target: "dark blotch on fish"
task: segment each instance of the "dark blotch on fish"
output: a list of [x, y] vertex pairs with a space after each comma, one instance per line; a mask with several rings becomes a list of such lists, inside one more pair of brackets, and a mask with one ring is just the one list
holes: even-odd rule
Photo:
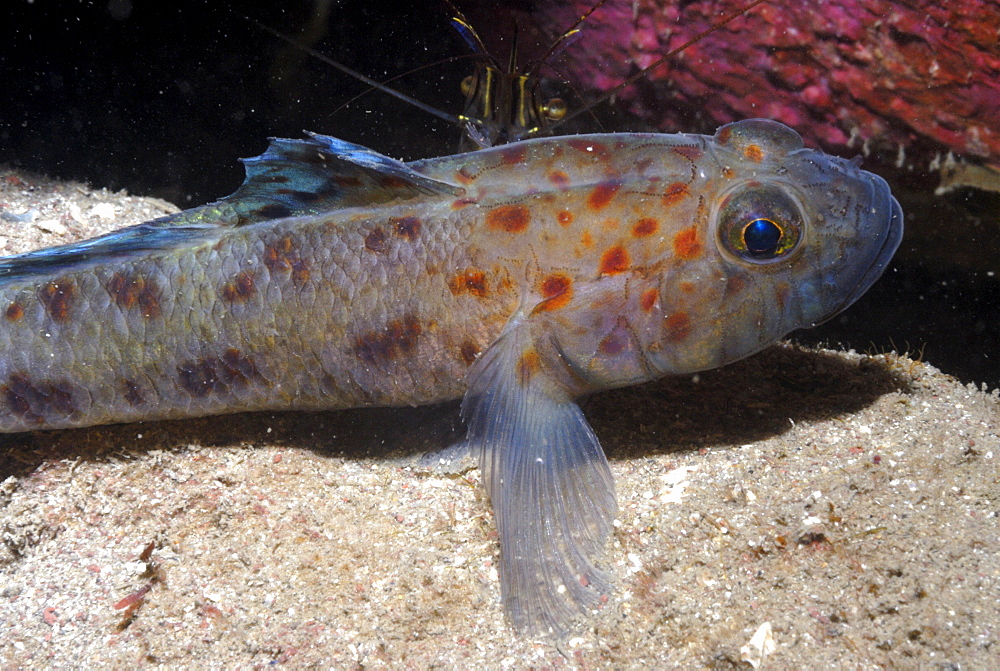
[[123, 396], [127, 403], [133, 407], [145, 404], [145, 400], [137, 384], [131, 380], [127, 379], [123, 379], [121, 382]]
[[116, 273], [106, 287], [107, 291], [118, 306], [124, 309], [130, 309], [138, 305], [143, 318], [153, 318], [160, 315], [159, 291], [154, 282], [134, 273]]
[[383, 331], [370, 331], [358, 337], [355, 344], [355, 352], [359, 358], [367, 363], [373, 364], [387, 362], [413, 351], [422, 332], [422, 328], [418, 320], [412, 315], [407, 315], [402, 319], [389, 322]]
[[383, 253], [387, 251], [389, 247], [386, 235], [381, 227], [375, 227], [365, 238], [365, 247], [369, 250], [375, 253]]
[[198, 360], [186, 362], [177, 368], [180, 386], [192, 395], [198, 397], [203, 397], [213, 393], [224, 394], [234, 387], [244, 387], [253, 380], [260, 378], [260, 374], [253, 360], [234, 348], [228, 348], [221, 357], [205, 357]]
[[414, 242], [419, 234], [421, 226], [420, 220], [415, 217], [410, 216], [406, 217], [390, 219], [390, 223], [395, 225], [396, 234], [410, 242]]
[[64, 417], [72, 415], [78, 411], [73, 400], [72, 385], [65, 382], [44, 382], [34, 383], [28, 375], [21, 373], [14, 373], [9, 376], [7, 383], [1, 386], [0, 390], [10, 411], [29, 420], [39, 422], [54, 416]]
[[252, 274], [245, 271], [241, 271], [232, 282], [227, 283], [222, 290], [222, 297], [229, 302], [243, 302], [250, 298], [256, 290], [254, 278]]
[[276, 204], [269, 204], [259, 208], [256, 213], [259, 219], [272, 219], [285, 218], [291, 216], [292, 210], [284, 205]]

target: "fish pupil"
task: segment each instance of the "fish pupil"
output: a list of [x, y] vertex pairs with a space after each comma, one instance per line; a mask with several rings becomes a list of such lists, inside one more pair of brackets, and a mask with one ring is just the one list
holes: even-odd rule
[[752, 221], [743, 228], [743, 239], [748, 252], [754, 257], [770, 257], [776, 253], [778, 244], [781, 238], [782, 232], [779, 226], [768, 219], [759, 218]]

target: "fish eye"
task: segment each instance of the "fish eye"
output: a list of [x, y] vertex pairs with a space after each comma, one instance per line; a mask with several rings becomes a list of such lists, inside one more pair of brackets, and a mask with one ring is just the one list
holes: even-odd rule
[[718, 231], [722, 245], [728, 252], [742, 261], [759, 264], [771, 262], [788, 257], [798, 246], [802, 236], [803, 218], [797, 202], [784, 190], [778, 186], [749, 183], [736, 188], [725, 197], [717, 215], [719, 224]]
[[550, 99], [542, 106], [541, 110], [545, 118], [550, 121], [558, 121], [565, 117], [567, 110], [567, 104], [563, 99], [556, 97]]
[[473, 91], [475, 86], [475, 77], [471, 75], [464, 77], [460, 84], [460, 89], [463, 96], [469, 97]]
[[742, 239], [748, 252], [754, 256], [773, 256], [777, 250], [782, 234], [782, 229], [778, 224], [768, 219], [760, 218], [752, 221], [743, 228]]

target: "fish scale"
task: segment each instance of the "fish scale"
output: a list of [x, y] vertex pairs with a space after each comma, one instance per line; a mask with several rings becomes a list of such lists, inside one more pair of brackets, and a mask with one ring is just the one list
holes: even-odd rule
[[479, 461], [499, 530], [501, 590], [505, 610], [519, 631], [565, 636], [578, 617], [608, 598], [611, 580], [596, 566], [616, 512], [612, 477], [600, 445], [575, 401], [581, 395], [661, 377], [713, 368], [757, 352], [795, 329], [819, 323], [853, 303], [882, 273], [902, 237], [902, 214], [884, 181], [849, 162], [803, 147], [797, 133], [776, 122], [753, 120], [724, 126], [714, 135], [607, 134], [535, 139], [486, 150], [404, 164], [359, 146], [315, 134], [304, 140], [275, 140], [264, 155], [247, 161], [247, 180], [227, 199], [95, 239], [0, 260], [0, 431], [10, 432], [248, 411], [419, 405], [460, 398], [468, 433], [464, 445]]

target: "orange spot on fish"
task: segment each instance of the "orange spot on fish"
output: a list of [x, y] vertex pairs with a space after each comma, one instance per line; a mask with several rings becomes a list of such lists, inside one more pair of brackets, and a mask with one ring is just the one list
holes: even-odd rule
[[721, 172], [722, 176], [726, 179], [730, 179], [734, 177], [735, 171], [731, 167], [727, 166], [723, 166]]
[[18, 301], [14, 301], [10, 303], [5, 312], [5, 316], [8, 321], [15, 322], [23, 318], [24, 314], [23, 306]]
[[477, 202], [475, 198], [460, 198], [453, 201], [452, 206], [451, 206], [453, 210], [457, 210], [462, 209], [468, 206]]
[[540, 290], [543, 296], [547, 299], [565, 295], [570, 289], [573, 281], [565, 275], [561, 274], [553, 274], [544, 278], [540, 285]]
[[651, 312], [655, 307], [658, 297], [658, 290], [655, 288], [649, 288], [642, 292], [640, 296], [640, 307], [645, 312]]
[[67, 277], [48, 282], [38, 289], [38, 297], [53, 321], [57, 323], [63, 323], [68, 321], [73, 303], [75, 302], [77, 290], [76, 285]]
[[467, 269], [467, 270], [454, 276], [449, 280], [448, 285], [450, 290], [454, 295], [458, 295], [462, 293], [468, 293], [474, 296], [481, 298], [485, 296], [487, 292], [487, 286], [485, 273], [474, 269]]
[[696, 287], [693, 282], [683, 281], [678, 284], [679, 290], [684, 293], [690, 294], [694, 293]]
[[399, 218], [390, 218], [389, 223], [395, 226], [395, 231], [396, 235], [405, 239], [410, 242], [415, 241], [421, 229], [421, 222], [417, 217], [410, 216]]
[[606, 250], [602, 256], [600, 263], [600, 275], [613, 275], [623, 273], [628, 269], [630, 262], [629, 256], [625, 248], [620, 245], [616, 245]]
[[690, 319], [687, 313], [683, 312], [677, 312], [666, 317], [663, 322], [664, 330], [664, 338], [667, 342], [676, 343], [684, 340], [690, 335], [691, 329]]
[[699, 241], [697, 231], [695, 227], [690, 227], [680, 231], [674, 236], [673, 243], [674, 252], [677, 257], [686, 260], [691, 260], [701, 256], [703, 249], [703, 244]]
[[617, 218], [609, 218], [602, 221], [602, 228], [606, 231], [612, 231], [617, 230], [619, 226], [619, 222]]
[[548, 172], [547, 177], [550, 183], [562, 189], [567, 187], [569, 183], [569, 177], [566, 172], [559, 170], [552, 170]]
[[648, 218], [644, 218], [637, 221], [633, 226], [632, 232], [635, 237], [647, 237], [656, 233], [659, 227], [659, 223], [656, 219]]
[[286, 270], [291, 267], [287, 262], [287, 256], [292, 250], [293, 245], [290, 238], [285, 237], [273, 244], [265, 245], [263, 260], [265, 264], [272, 272], [276, 270]]
[[525, 159], [527, 151], [523, 145], [513, 145], [507, 147], [501, 151], [501, 159], [502, 163], [510, 165], [521, 163]]
[[389, 245], [386, 234], [381, 227], [375, 227], [365, 238], [365, 248], [374, 253], [383, 253], [389, 250]]
[[133, 273], [125, 273], [115, 272], [105, 289], [118, 306], [126, 310], [138, 306], [143, 318], [154, 318], [160, 315], [159, 292], [153, 281], [148, 281], [140, 275]]
[[743, 149], [744, 156], [749, 160], [753, 162], [760, 162], [764, 159], [765, 153], [761, 146], [754, 144], [749, 144]]
[[523, 353], [518, 362], [516, 372], [519, 383], [523, 386], [527, 386], [531, 380], [541, 369], [541, 362], [540, 357], [536, 351], [529, 349]]
[[242, 271], [232, 281], [225, 284], [222, 289], [221, 294], [224, 300], [231, 302], [243, 302], [249, 299], [256, 291], [255, 282], [252, 272]]
[[668, 207], [674, 206], [686, 199], [691, 194], [688, 187], [685, 183], [676, 182], [667, 186], [663, 195], [663, 204]]
[[573, 213], [567, 210], [562, 210], [557, 213], [557, 220], [559, 224], [566, 227], [573, 223], [574, 217]]
[[532, 313], [556, 310], [565, 307], [570, 301], [572, 297], [572, 279], [564, 274], [554, 273], [543, 278], [539, 285], [539, 292], [544, 300], [534, 307]]
[[[286, 236], [274, 243], [265, 246], [263, 260], [265, 265], [273, 275], [291, 271], [291, 278], [295, 286], [301, 286], [310, 278], [310, 262], [300, 257], [294, 246], [292, 239]], [[384, 233], [381, 234], [384, 240]]]
[[590, 208], [594, 210], [600, 210], [607, 206], [621, 187], [621, 181], [613, 179], [601, 183], [594, 187], [587, 199], [587, 203]]
[[584, 246], [588, 248], [592, 247], [594, 243], [593, 238], [589, 230], [584, 230], [581, 236], [581, 242]]
[[510, 233], [520, 233], [527, 229], [531, 218], [530, 211], [525, 205], [505, 205], [494, 208], [486, 213], [486, 224], [491, 228], [504, 231]]

